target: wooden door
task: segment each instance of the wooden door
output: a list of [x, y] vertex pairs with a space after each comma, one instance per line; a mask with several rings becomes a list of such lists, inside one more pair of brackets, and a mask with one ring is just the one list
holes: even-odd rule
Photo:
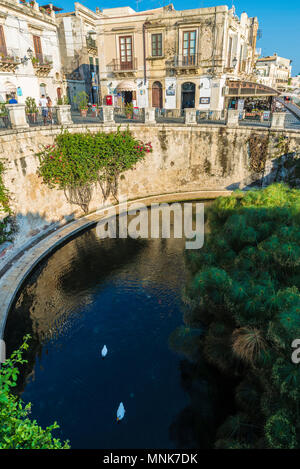
[[162, 86], [160, 82], [154, 82], [153, 86], [152, 87], [152, 107], [157, 108], [162, 108]]

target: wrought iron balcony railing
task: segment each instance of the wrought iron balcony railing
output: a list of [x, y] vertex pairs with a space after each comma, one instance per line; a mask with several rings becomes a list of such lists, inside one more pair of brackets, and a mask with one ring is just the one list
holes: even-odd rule
[[112, 63], [108, 65], [108, 68], [113, 72], [120, 72], [133, 71], [137, 70], [137, 58], [132, 58], [132, 60], [130, 61], [123, 61], [119, 59], [113, 59]]
[[97, 50], [96, 39], [95, 41], [92, 37], [88, 36], [86, 38], [86, 45], [89, 50], [94, 50], [96, 51]]
[[176, 55], [171, 59], [165, 62], [168, 67], [183, 68], [194, 68], [200, 65], [200, 59], [199, 54], [190, 55], [186, 55], [182, 54], [180, 55]]
[[47, 67], [51, 68], [53, 63], [53, 59], [51, 55], [36, 54], [35, 57], [32, 58], [32, 63], [34, 67], [34, 68], [43, 67]]

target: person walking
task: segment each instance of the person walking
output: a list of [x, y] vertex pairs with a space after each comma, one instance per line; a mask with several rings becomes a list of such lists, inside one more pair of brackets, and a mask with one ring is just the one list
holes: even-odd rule
[[48, 95], [47, 97], [47, 101], [48, 113], [48, 117], [51, 124], [53, 124], [54, 123], [53, 118], [52, 105], [52, 101], [50, 97]]
[[47, 121], [48, 115], [48, 103], [47, 99], [46, 99], [44, 94], [43, 94], [40, 99], [39, 104], [40, 108], [41, 106], [43, 120], [44, 124], [45, 126]]

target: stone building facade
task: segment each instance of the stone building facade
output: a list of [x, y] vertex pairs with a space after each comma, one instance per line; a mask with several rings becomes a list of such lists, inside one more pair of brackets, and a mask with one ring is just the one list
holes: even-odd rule
[[292, 68], [290, 59], [279, 57], [276, 53], [272, 56], [264, 57], [257, 59], [256, 65], [257, 81], [263, 84], [272, 88], [278, 89], [280, 91], [284, 91], [288, 89], [291, 76], [291, 72]]
[[56, 98], [64, 93], [61, 71], [61, 62], [55, 15], [56, 8], [50, 4], [42, 7], [35, 1], [26, 2], [26, 0], [0, 0], [0, 101], [5, 103], [12, 93], [17, 97], [19, 103], [24, 103], [28, 96], [35, 98], [37, 102], [42, 94], [49, 95], [54, 103]]
[[96, 35], [97, 20], [99, 19], [99, 8], [95, 13], [79, 3], [75, 3], [75, 8], [73, 12], [67, 13], [58, 13], [56, 16], [60, 46], [62, 65], [62, 72], [69, 100], [72, 104], [75, 95], [79, 92], [84, 91], [88, 94], [89, 102], [94, 103], [99, 103], [99, 62]]
[[97, 33], [101, 75], [100, 80], [101, 92], [105, 102], [105, 96], [111, 97], [114, 105], [120, 106], [132, 101], [134, 106], [172, 109], [195, 108], [200, 110], [223, 111], [226, 92], [226, 80], [231, 79], [251, 79], [256, 59], [256, 41], [258, 26], [257, 18], [250, 18], [244, 12], [239, 19], [235, 14], [234, 8], [230, 9], [226, 6], [178, 11], [171, 5], [152, 10], [137, 12], [128, 7], [104, 9], [98, 21]]

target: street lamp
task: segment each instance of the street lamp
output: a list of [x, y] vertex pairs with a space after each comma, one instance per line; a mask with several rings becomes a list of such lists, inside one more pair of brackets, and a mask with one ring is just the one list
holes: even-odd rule
[[238, 60], [236, 57], [234, 58], [232, 64], [233, 62], [233, 68], [235, 68], [238, 62]]
[[33, 54], [33, 52], [30, 47], [27, 49], [27, 53], [29, 57], [26, 56], [26, 55], [22, 58], [21, 59], [21, 63], [23, 64], [27, 63], [31, 58], [32, 60]]

